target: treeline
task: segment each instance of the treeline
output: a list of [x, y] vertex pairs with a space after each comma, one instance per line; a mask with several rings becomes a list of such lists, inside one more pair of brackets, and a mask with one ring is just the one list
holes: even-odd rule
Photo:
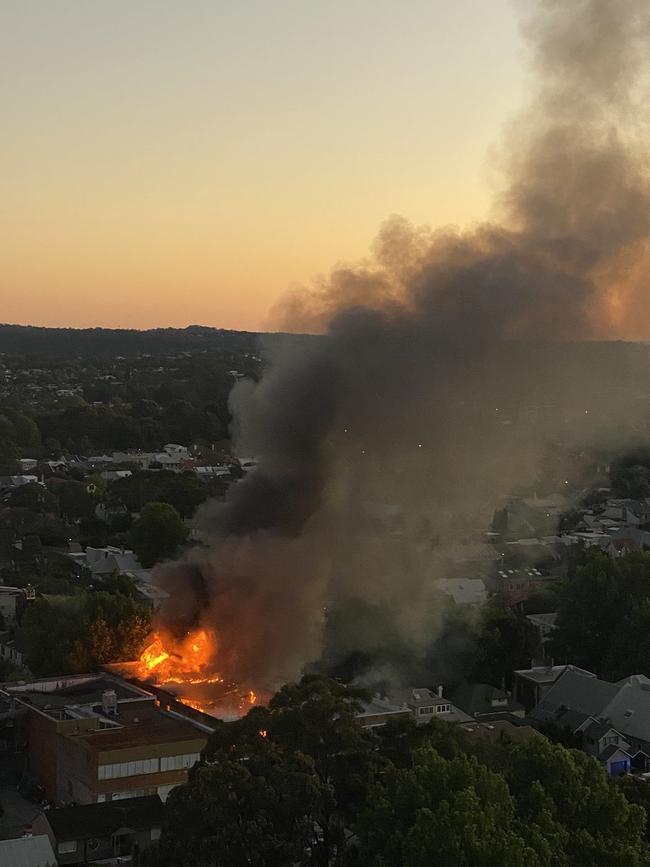
[[86, 357], [98, 357], [111, 358], [117, 355], [128, 356], [144, 353], [157, 355], [176, 352], [197, 351], [217, 346], [236, 352], [253, 351], [258, 335], [252, 332], [243, 332], [198, 326], [190, 326], [184, 329], [170, 328], [145, 330], [92, 328], [83, 329], [67, 328], [50, 328], [4, 324], [0, 324], [0, 353], [55, 358]]
[[241, 721], [219, 723], [187, 785], [174, 789], [169, 797], [159, 849], [147, 852], [145, 863], [159, 867], [276, 867], [291, 865], [398, 867], [597, 867], [650, 864], [645, 832], [646, 811], [630, 802], [594, 759], [552, 743], [531, 730], [519, 729], [514, 740], [505, 735], [480, 736], [440, 722], [418, 727], [409, 719], [374, 729], [362, 729], [355, 717], [364, 692], [318, 676], [308, 676], [281, 689], [266, 708], [254, 708]]

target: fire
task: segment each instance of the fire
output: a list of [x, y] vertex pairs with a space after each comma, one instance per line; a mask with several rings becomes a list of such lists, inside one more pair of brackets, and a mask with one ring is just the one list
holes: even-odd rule
[[157, 684], [173, 683], [186, 684], [221, 683], [224, 679], [214, 669], [217, 651], [217, 644], [214, 634], [203, 628], [190, 633], [180, 640], [167, 633], [157, 632], [153, 634], [151, 642], [141, 654], [137, 664], [136, 673], [141, 679], [151, 681]]
[[226, 712], [235, 716], [246, 713], [249, 708], [259, 703], [260, 695], [252, 689], [245, 690], [224, 678], [217, 670], [217, 657], [218, 643], [215, 635], [210, 629], [204, 627], [191, 631], [179, 639], [169, 632], [160, 629], [153, 633], [150, 641], [136, 662], [123, 664], [124, 674], [160, 686], [177, 695], [178, 699], [190, 707], [209, 714]]

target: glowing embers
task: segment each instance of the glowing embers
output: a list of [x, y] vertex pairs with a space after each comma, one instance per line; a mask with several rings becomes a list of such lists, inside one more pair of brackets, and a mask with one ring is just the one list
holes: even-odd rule
[[159, 685], [175, 683], [180, 684], [199, 684], [222, 683], [223, 679], [219, 673], [215, 671], [217, 646], [214, 634], [203, 628], [189, 632], [184, 638], [177, 639], [169, 633], [157, 632], [153, 634], [151, 643], [146, 647], [139, 658], [136, 670], [139, 678], [150, 681]]

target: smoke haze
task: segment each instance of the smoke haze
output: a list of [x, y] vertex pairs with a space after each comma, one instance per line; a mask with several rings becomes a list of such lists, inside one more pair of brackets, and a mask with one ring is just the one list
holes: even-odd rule
[[[514, 494], [544, 487], [542, 461], [553, 443], [568, 447], [612, 443], [618, 417], [647, 431], [647, 415], [636, 382], [620, 382], [621, 370], [612, 373], [607, 345], [569, 343], [646, 332], [644, 270], [650, 226], [650, 195], [642, 119], [650, 30], [648, 0], [543, 0], [526, 4], [522, 31], [530, 50], [532, 82], [529, 106], [509, 125], [499, 159], [506, 181], [494, 207], [498, 220], [466, 231], [420, 229], [395, 216], [382, 227], [370, 260], [358, 267], [341, 266], [317, 285], [286, 298], [277, 309], [283, 325], [295, 331], [323, 332], [323, 336], [273, 343], [266, 374], [259, 384], [239, 382], [231, 396], [238, 453], [257, 455], [260, 465], [230, 489], [227, 501], [204, 506], [199, 518], [210, 545], [161, 570], [161, 580], [173, 595], [162, 616], [176, 623], [207, 623], [215, 629], [220, 646], [218, 668], [241, 683], [273, 688], [294, 676], [321, 653], [324, 609], [357, 600], [393, 611], [390, 627], [417, 652], [435, 635], [439, 598], [435, 583], [457, 559], [485, 557], [484, 533], [494, 512]], [[383, 639], [368, 637], [360, 619], [357, 639], [360, 650]]]

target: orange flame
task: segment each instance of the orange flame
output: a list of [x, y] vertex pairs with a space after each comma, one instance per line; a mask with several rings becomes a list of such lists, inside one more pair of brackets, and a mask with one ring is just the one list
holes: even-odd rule
[[170, 683], [220, 683], [224, 679], [214, 670], [217, 648], [215, 635], [202, 627], [190, 633], [180, 640], [166, 633], [158, 632], [153, 634], [151, 643], [146, 647], [140, 656], [136, 671], [139, 678], [159, 684]]

